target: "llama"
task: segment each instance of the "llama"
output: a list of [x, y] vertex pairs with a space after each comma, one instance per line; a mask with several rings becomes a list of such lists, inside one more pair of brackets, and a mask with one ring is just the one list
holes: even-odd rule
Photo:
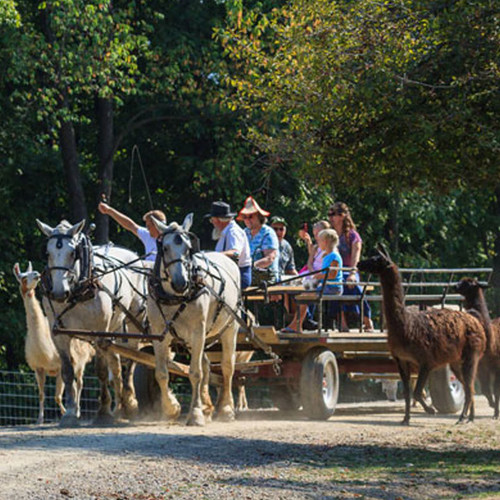
[[37, 423], [41, 425], [44, 420], [44, 405], [45, 395], [44, 390], [46, 375], [55, 376], [56, 380], [55, 400], [64, 416], [65, 410], [62, 401], [62, 396], [64, 385], [61, 374], [61, 360], [52, 339], [48, 322], [35, 295], [35, 290], [41, 276], [37, 271], [33, 271], [31, 261], [26, 271], [21, 273], [18, 262], [14, 265], [13, 272], [20, 285], [20, 291], [23, 298], [26, 316], [27, 330], [25, 345], [25, 355], [28, 365], [35, 373], [39, 394], [39, 411]]
[[468, 312], [472, 314], [481, 321], [485, 329], [487, 337], [487, 345], [485, 354], [479, 363], [478, 376], [483, 394], [488, 400], [489, 404], [494, 410], [494, 419], [499, 419], [500, 393], [500, 318], [491, 321], [483, 291], [483, 287], [476, 279], [470, 278], [463, 278], [458, 283], [456, 287], [456, 291], [465, 297], [465, 306]]
[[410, 417], [410, 374], [412, 366], [418, 367], [418, 377], [414, 393], [414, 397], [422, 406], [427, 413], [434, 414], [436, 410], [424, 400], [422, 392], [431, 371], [449, 363], [452, 370], [465, 387], [465, 403], [458, 422], [462, 421], [468, 416], [469, 422], [474, 420], [474, 382], [479, 361], [486, 347], [486, 335], [483, 327], [478, 319], [464, 312], [441, 309], [434, 309], [415, 312], [404, 308], [404, 293], [398, 268], [392, 261], [384, 248], [379, 246], [378, 255], [358, 263], [358, 269], [363, 272], [378, 274], [382, 289], [383, 307], [388, 329], [388, 343], [391, 354], [395, 360], [402, 380], [405, 400], [405, 414], [402, 424], [409, 425]]

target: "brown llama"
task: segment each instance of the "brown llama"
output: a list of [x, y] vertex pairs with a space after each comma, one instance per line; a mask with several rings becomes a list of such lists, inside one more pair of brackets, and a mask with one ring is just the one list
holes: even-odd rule
[[462, 421], [468, 416], [469, 422], [474, 420], [474, 383], [478, 364], [486, 346], [486, 338], [483, 326], [478, 319], [464, 312], [441, 309], [434, 309], [415, 312], [405, 309], [403, 288], [398, 267], [393, 263], [386, 250], [380, 244], [377, 256], [359, 262], [357, 267], [360, 271], [379, 275], [383, 297], [383, 308], [388, 329], [388, 343], [391, 354], [397, 364], [403, 385], [405, 401], [405, 414], [402, 424], [409, 425], [410, 417], [410, 376], [412, 367], [418, 367], [418, 377], [413, 396], [422, 406], [427, 413], [433, 414], [437, 411], [423, 399], [423, 390], [431, 371], [448, 364], [465, 388], [465, 403], [458, 422]]
[[494, 419], [499, 419], [500, 393], [500, 318], [491, 321], [483, 291], [483, 285], [473, 278], [463, 278], [458, 283], [456, 287], [456, 291], [465, 297], [465, 306], [468, 312], [472, 314], [480, 320], [484, 326], [487, 337], [487, 344], [486, 351], [479, 364], [478, 375], [482, 391], [488, 401], [490, 406], [494, 409]]

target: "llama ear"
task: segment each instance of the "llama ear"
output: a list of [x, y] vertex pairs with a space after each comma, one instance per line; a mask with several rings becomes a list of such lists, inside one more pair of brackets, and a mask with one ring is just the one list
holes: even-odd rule
[[380, 254], [389, 261], [393, 262], [392, 261], [386, 248], [380, 241], [377, 245], [377, 249], [379, 253]]
[[45, 236], [49, 237], [53, 234], [54, 230], [54, 229], [49, 226], [38, 219], [36, 219], [36, 222], [39, 228]]
[[26, 272], [31, 273], [33, 270], [32, 266], [32, 262], [30, 260], [28, 266], [28, 267]]
[[17, 280], [20, 282], [21, 278], [20, 277], [21, 272], [20, 270], [19, 263], [15, 263], [13, 267], [13, 273]]

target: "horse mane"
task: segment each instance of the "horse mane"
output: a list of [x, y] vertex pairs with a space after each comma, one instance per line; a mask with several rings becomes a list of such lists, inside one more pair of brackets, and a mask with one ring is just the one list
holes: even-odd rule
[[72, 224], [68, 221], [66, 219], [62, 219], [56, 227], [55, 229], [58, 233], [65, 232], [71, 228], [72, 226]]

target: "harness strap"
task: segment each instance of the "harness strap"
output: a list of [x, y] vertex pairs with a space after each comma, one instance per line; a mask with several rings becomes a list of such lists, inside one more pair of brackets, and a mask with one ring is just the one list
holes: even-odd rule
[[120, 300], [121, 299], [110, 290], [99, 280], [96, 285], [107, 294], [112, 300], [113, 306], [118, 306], [119, 308], [137, 329], [144, 334], [148, 333], [147, 329], [123, 304]]

